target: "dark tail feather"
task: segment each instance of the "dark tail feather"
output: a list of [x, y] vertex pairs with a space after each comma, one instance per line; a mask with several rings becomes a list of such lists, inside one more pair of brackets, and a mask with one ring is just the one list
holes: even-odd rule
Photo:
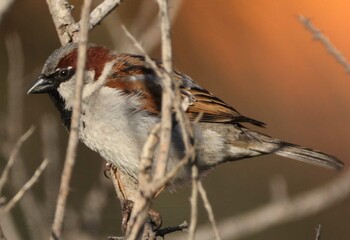
[[274, 153], [283, 157], [289, 158], [316, 165], [333, 169], [335, 169], [339, 170], [343, 168], [344, 164], [343, 162], [336, 158], [332, 156], [325, 154], [321, 152], [306, 148], [296, 145], [288, 143], [282, 142], [281, 142], [279, 147]]

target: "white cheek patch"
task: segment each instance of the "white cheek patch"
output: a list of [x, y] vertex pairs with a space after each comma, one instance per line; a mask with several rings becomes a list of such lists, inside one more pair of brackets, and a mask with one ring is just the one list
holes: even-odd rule
[[60, 84], [57, 90], [62, 98], [65, 100], [66, 104], [65, 108], [68, 109], [72, 108], [74, 96], [75, 88], [75, 78], [73, 78], [68, 81], [64, 82], [63, 82]]

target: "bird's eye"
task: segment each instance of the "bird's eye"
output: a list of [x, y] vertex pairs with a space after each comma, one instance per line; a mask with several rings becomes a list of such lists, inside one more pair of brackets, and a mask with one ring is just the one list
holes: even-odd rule
[[59, 69], [58, 76], [61, 80], [68, 80], [68, 79], [70, 76], [70, 70], [68, 69], [61, 69], [60, 71]]
[[74, 73], [74, 69], [72, 67], [68, 67], [68, 68], [57, 69], [55, 73], [55, 77], [56, 77], [58, 81], [65, 81], [69, 80], [69, 79]]

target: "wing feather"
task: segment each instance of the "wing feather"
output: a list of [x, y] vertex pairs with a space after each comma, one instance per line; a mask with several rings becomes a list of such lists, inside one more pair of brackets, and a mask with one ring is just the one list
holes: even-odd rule
[[[124, 54], [119, 54], [117, 60], [115, 68], [119, 70], [114, 72], [106, 86], [123, 90], [127, 94], [138, 94], [143, 102], [144, 110], [150, 113], [150, 114], [160, 116], [162, 88], [159, 80], [153, 70], [148, 67], [143, 56]], [[224, 123], [250, 123], [260, 127], [264, 127], [264, 123], [260, 121], [249, 118], [242, 115], [232, 107], [208, 91], [202, 88], [197, 84], [188, 76], [174, 69], [175, 80], [178, 81], [181, 93], [183, 98], [189, 98], [190, 104], [186, 112], [190, 120], [194, 120], [200, 114], [202, 114], [201, 122]], [[162, 64], [157, 61], [157, 65], [162, 68]]]

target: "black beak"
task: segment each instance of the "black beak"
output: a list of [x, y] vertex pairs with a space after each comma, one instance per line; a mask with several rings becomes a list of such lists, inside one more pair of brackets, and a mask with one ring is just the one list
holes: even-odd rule
[[38, 79], [30, 88], [27, 93], [28, 94], [38, 94], [51, 92], [57, 88], [57, 86], [56, 82], [46, 78], [45, 76], [41, 75]]

